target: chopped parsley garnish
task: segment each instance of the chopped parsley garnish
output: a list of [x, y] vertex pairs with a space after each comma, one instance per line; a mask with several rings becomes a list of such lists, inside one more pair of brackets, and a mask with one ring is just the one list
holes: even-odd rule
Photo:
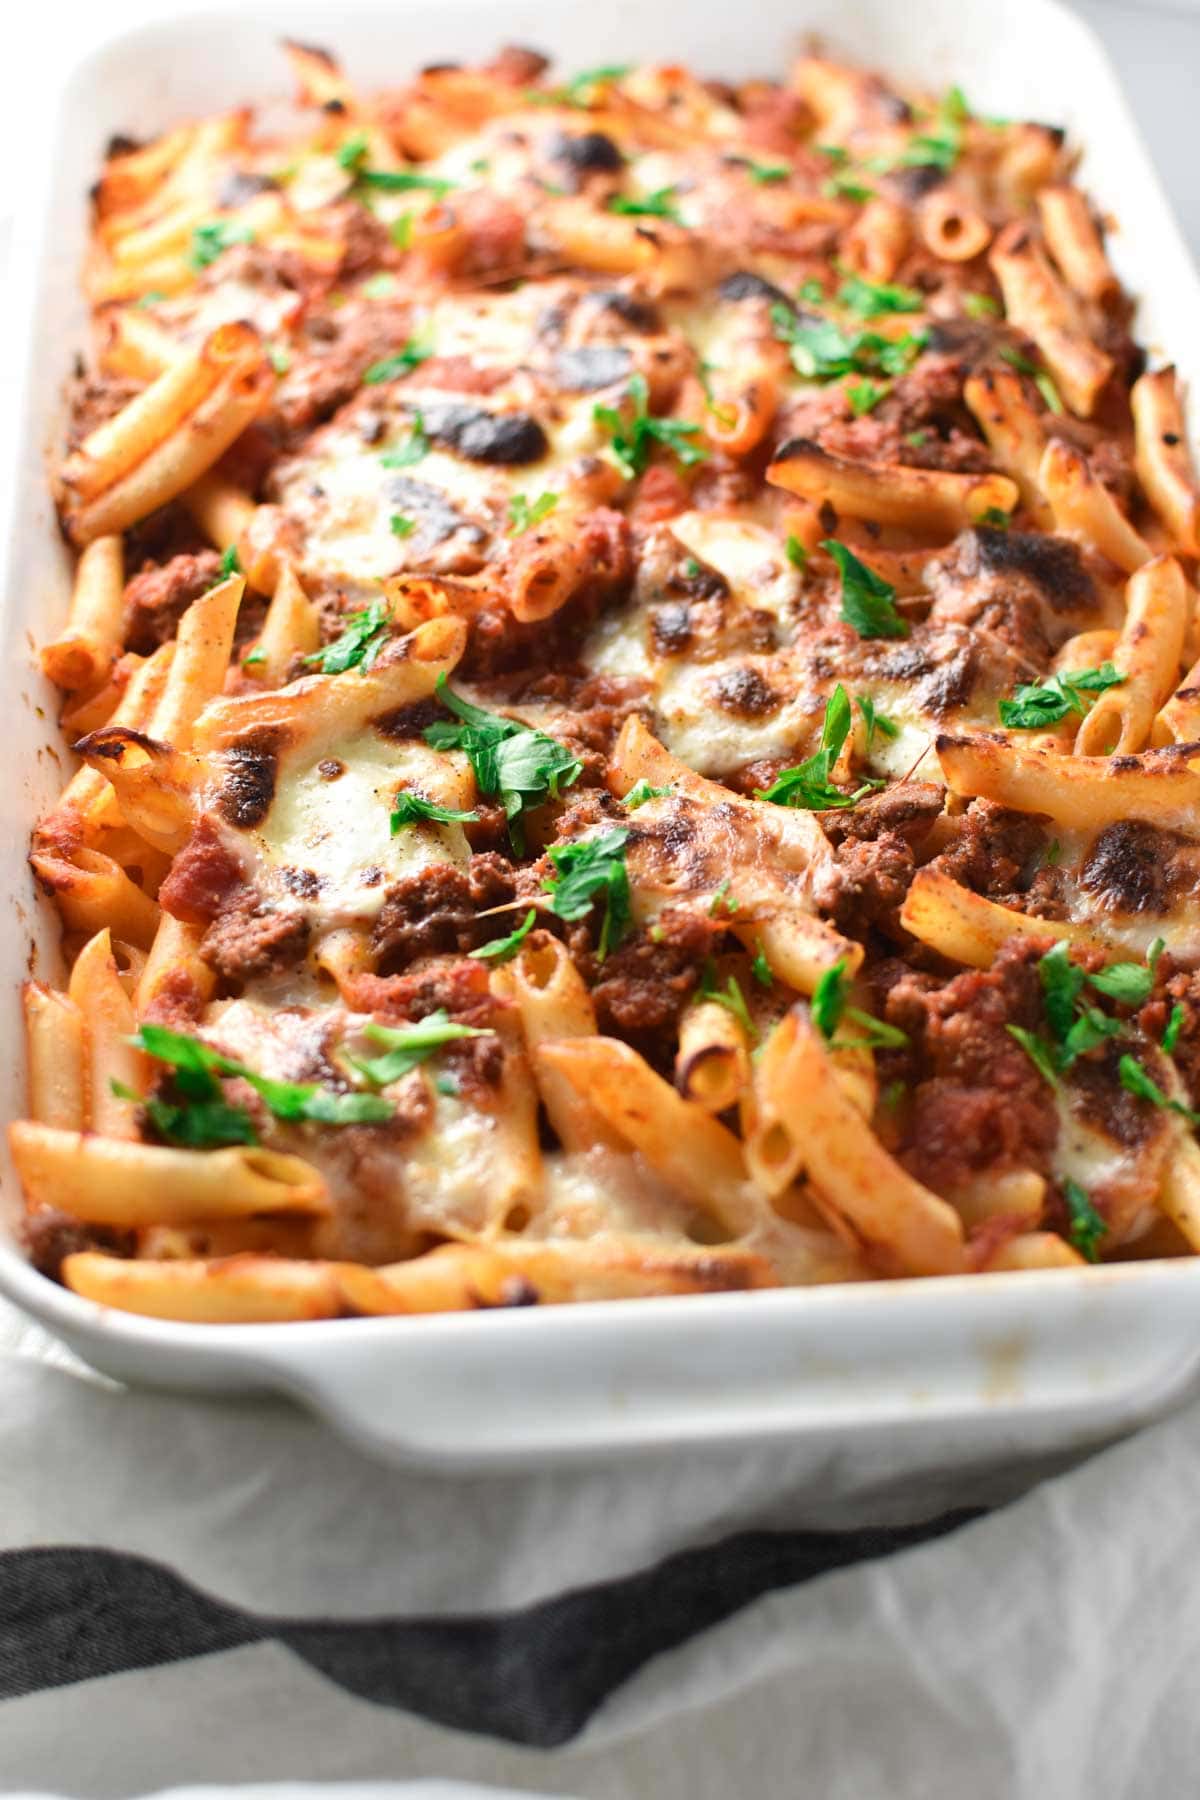
[[544, 492], [531, 502], [522, 494], [514, 494], [510, 500], [508, 509], [509, 515], [508, 535], [517, 536], [537, 525], [558, 507], [559, 494], [552, 492]]
[[871, 159], [867, 166], [881, 174], [900, 168], [933, 167], [947, 174], [954, 166], [962, 147], [962, 125], [969, 117], [960, 89], [953, 87], [943, 99], [931, 129], [926, 132], [914, 134], [897, 154]]
[[1044, 1080], [1053, 1088], [1057, 1089], [1061, 1084], [1049, 1046], [1034, 1032], [1017, 1025], [1007, 1024], [1006, 1029], [1022, 1048]]
[[424, 417], [420, 410], [414, 409], [411, 415], [410, 437], [380, 456], [381, 465], [389, 469], [410, 467], [422, 461], [429, 453], [431, 446], [425, 430]]
[[701, 573], [701, 565], [695, 557], [689, 556], [682, 565], [682, 570], [685, 580], [695, 580]]
[[441, 198], [458, 186], [454, 181], [410, 170], [378, 170], [359, 168], [356, 175], [357, 184], [368, 189], [389, 192], [403, 192], [427, 191]]
[[1200, 1124], [1200, 1115], [1182, 1102], [1168, 1096], [1131, 1054], [1126, 1054], [1121, 1057], [1118, 1067], [1119, 1077], [1122, 1087], [1137, 1097], [1146, 1100], [1158, 1108], [1175, 1112], [1194, 1127]]
[[814, 149], [817, 153], [824, 157], [835, 167], [844, 166], [849, 160], [849, 151], [841, 145], [830, 143], [814, 145]]
[[791, 165], [759, 163], [748, 159], [745, 166], [750, 179], [758, 185], [766, 185], [786, 180], [792, 173]]
[[740, 902], [730, 896], [731, 878], [725, 877], [712, 895], [708, 909], [710, 916], [716, 917], [724, 913], [731, 916], [739, 910]]
[[771, 786], [755, 793], [759, 800], [806, 810], [817, 811], [851, 807], [868, 792], [883, 783], [870, 778], [853, 793], [847, 795], [831, 784], [831, 774], [850, 732], [852, 719], [850, 702], [841, 683], [835, 689], [826, 706], [819, 749], [802, 764], [783, 770]]
[[[857, 203], [863, 203], [874, 197], [874, 189], [864, 184], [860, 178], [852, 172], [839, 168], [822, 183], [821, 191], [823, 196], [829, 198], [845, 198]], [[828, 149], [822, 153], [831, 154]]]
[[1098, 1258], [1100, 1242], [1108, 1234], [1108, 1224], [1092, 1203], [1083, 1187], [1069, 1176], [1060, 1182], [1069, 1215], [1069, 1239], [1086, 1261], [1095, 1262]]
[[961, 296], [963, 308], [967, 315], [973, 319], [979, 320], [990, 317], [1000, 316], [1002, 311], [1000, 304], [990, 295], [982, 292], [968, 291]]
[[704, 966], [701, 982], [696, 991], [695, 1003], [710, 1002], [725, 1008], [736, 1019], [751, 1040], [756, 1040], [759, 1034], [750, 1014], [743, 992], [735, 976], [730, 974], [723, 989], [717, 983], [717, 973], [713, 961], [710, 957]]
[[609, 950], [621, 941], [632, 920], [629, 880], [625, 865], [625, 848], [629, 838], [629, 830], [617, 828], [596, 837], [549, 847], [548, 856], [556, 872], [544, 882], [553, 913], [567, 921], [577, 921], [586, 917], [596, 902], [603, 901], [604, 913], [597, 949], [598, 960], [603, 961]]
[[841, 619], [852, 627], [862, 639], [905, 637], [909, 634], [909, 626], [895, 608], [896, 590], [859, 560], [845, 545], [834, 539], [822, 540], [821, 546], [836, 562], [841, 578]]
[[665, 219], [677, 224], [683, 224], [674, 201], [676, 186], [669, 185], [637, 198], [618, 195], [610, 196], [606, 207], [612, 213], [629, 216], [645, 216]]
[[792, 364], [798, 374], [811, 380], [830, 381], [853, 373], [895, 377], [908, 372], [927, 342], [927, 332], [906, 332], [893, 339], [871, 331], [847, 332], [828, 318], [811, 322], [797, 318], [786, 305], [778, 302], [772, 306], [770, 316], [776, 338], [789, 347]]
[[362, 379], [363, 385], [375, 385], [389, 382], [413, 370], [432, 355], [432, 346], [426, 342], [422, 343], [415, 339], [409, 339], [401, 349], [374, 363], [365, 370]]
[[404, 791], [396, 796], [390, 820], [391, 835], [396, 835], [405, 827], [424, 822], [445, 823], [465, 823], [478, 821], [478, 813], [473, 810], [461, 810], [441, 806], [414, 792]]
[[390, 615], [386, 601], [381, 597], [370, 602], [365, 609], [348, 615], [344, 629], [336, 639], [303, 659], [306, 667], [316, 667], [324, 674], [340, 674], [359, 666], [365, 671], [371, 668], [390, 636]]
[[765, 987], [770, 987], [773, 983], [773, 974], [761, 942], [759, 942], [751, 963], [751, 970], [756, 982]]
[[1002, 346], [997, 353], [1002, 359], [1019, 372], [1031, 377], [1050, 413], [1061, 415], [1064, 411], [1062, 400], [1051, 377], [1021, 352], [1010, 346]]
[[291, 356], [286, 347], [278, 343], [269, 343], [266, 347], [266, 353], [273, 369], [277, 374], [282, 375], [287, 373], [291, 366]]
[[[811, 1014], [814, 1025], [833, 1049], [886, 1049], [906, 1047], [910, 1040], [905, 1032], [848, 1003], [849, 984], [844, 960], [840, 960], [822, 974], [814, 990], [811, 1002]], [[838, 1041], [834, 1033], [844, 1018], [858, 1026], [864, 1036]]]
[[1000, 508], [992, 506], [985, 509], [975, 522], [977, 526], [1001, 530], [1009, 530], [1012, 515]]
[[923, 296], [914, 289], [896, 283], [877, 283], [852, 272], [847, 275], [837, 293], [837, 301], [843, 307], [867, 319], [885, 314], [907, 313], [921, 310], [924, 304]]
[[241, 658], [241, 667], [246, 668], [252, 668], [264, 664], [267, 660], [265, 648], [258, 646]]
[[198, 272], [210, 266], [226, 249], [239, 244], [249, 244], [255, 242], [253, 230], [249, 226], [229, 220], [217, 219], [197, 225], [193, 232], [189, 260], [191, 268]]
[[809, 277], [804, 280], [797, 289], [796, 297], [800, 304], [808, 306], [819, 306], [824, 302], [825, 296], [823, 285], [817, 277]]
[[533, 928], [537, 918], [537, 908], [530, 908], [524, 921], [511, 933], [469, 952], [470, 957], [481, 960], [496, 961], [506, 960], [515, 953]]
[[1186, 1018], [1186, 1012], [1183, 1004], [1176, 1001], [1173, 1005], [1161, 1043], [1161, 1049], [1168, 1055], [1173, 1054]]
[[169, 297], [163, 290], [151, 289], [142, 294], [135, 303], [136, 309], [145, 310], [164, 301]]
[[673, 791], [673, 786], [653, 787], [646, 777], [639, 779], [623, 798], [623, 804], [630, 809], [635, 809], [653, 799], [669, 796]]
[[629, 64], [596, 68], [581, 72], [559, 87], [547, 89], [531, 89], [526, 91], [525, 98], [530, 104], [567, 106], [586, 110], [594, 97], [594, 90], [621, 79], [630, 72]]
[[408, 516], [399, 514], [391, 514], [389, 522], [390, 528], [393, 534], [400, 538], [408, 538], [417, 528], [417, 521]]
[[1088, 977], [1090, 985], [1111, 999], [1132, 1006], [1140, 1006], [1148, 999], [1154, 985], [1158, 962], [1165, 948], [1164, 940], [1157, 938], [1151, 946], [1145, 964], [1130, 962], [1114, 963]]
[[919, 448], [925, 444], [931, 435], [927, 429], [918, 428], [904, 434], [904, 442], [914, 448]]
[[878, 711], [872, 697], [868, 695], [856, 695], [855, 702], [863, 716], [866, 727], [866, 751], [870, 751], [877, 733], [882, 737], [892, 740], [898, 736], [899, 728], [891, 719]]
[[[338, 1092], [315, 1083], [294, 1083], [262, 1076], [238, 1060], [226, 1056], [195, 1038], [160, 1025], [144, 1023], [130, 1042], [145, 1053], [171, 1067], [180, 1102], [170, 1102], [151, 1096], [142, 1101], [151, 1124], [166, 1141], [195, 1149], [223, 1144], [259, 1142], [247, 1109], [226, 1102], [218, 1076], [241, 1078], [254, 1088], [274, 1116], [286, 1122], [308, 1121], [336, 1125], [379, 1122], [392, 1116], [392, 1108], [377, 1096]], [[127, 1090], [121, 1090], [121, 1098], [138, 1098]]]
[[1023, 730], [1048, 729], [1058, 724], [1071, 712], [1084, 716], [1093, 704], [1092, 696], [1125, 682], [1126, 676], [1117, 670], [1111, 661], [1105, 661], [1100, 667], [1052, 675], [1042, 683], [1018, 685], [1013, 700], [1001, 700], [998, 704], [1000, 720], [1006, 727]]
[[413, 1024], [402, 1027], [390, 1027], [373, 1021], [365, 1026], [363, 1036], [385, 1048], [385, 1055], [372, 1059], [351, 1059], [356, 1070], [377, 1087], [389, 1085], [428, 1060], [435, 1052], [448, 1044], [466, 1039], [495, 1035], [491, 1029], [471, 1027], [451, 1021], [445, 1009], [439, 1008]]
[[806, 568], [808, 560], [808, 553], [801, 541], [795, 534], [788, 534], [785, 544], [785, 552], [788, 562], [799, 571]]
[[335, 159], [339, 166], [346, 170], [356, 170], [369, 153], [369, 142], [366, 132], [359, 131], [346, 138], [335, 153]]
[[236, 544], [230, 544], [225, 548], [220, 561], [220, 576], [223, 580], [243, 572]]
[[868, 413], [884, 398], [888, 391], [887, 386], [878, 384], [867, 376], [855, 382], [848, 383], [845, 389], [852, 413], [858, 418]]
[[648, 408], [648, 387], [644, 376], [637, 372], [627, 383], [626, 397], [632, 404], [631, 416], [615, 408], [597, 405], [593, 409], [593, 418], [610, 434], [612, 455], [624, 475], [630, 480], [641, 474], [646, 467], [654, 442], [662, 444], [686, 467], [707, 459], [709, 452], [704, 446], [689, 441], [700, 434], [700, 426], [692, 422], [651, 417]]
[[389, 224], [388, 233], [392, 243], [397, 249], [408, 250], [411, 246], [411, 238], [413, 219], [412, 213], [407, 212], [400, 215]]
[[451, 691], [443, 673], [436, 683], [437, 696], [459, 721], [438, 721], [425, 729], [424, 740], [437, 750], [461, 749], [470, 761], [480, 794], [499, 796], [508, 819], [510, 840], [519, 854], [524, 848], [523, 814], [550, 799], [560, 798], [561, 790], [577, 780], [583, 765], [563, 744], [541, 732], [473, 706]]

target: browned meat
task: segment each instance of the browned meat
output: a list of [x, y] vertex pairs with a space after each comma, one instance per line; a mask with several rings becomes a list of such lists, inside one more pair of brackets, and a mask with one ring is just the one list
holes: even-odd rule
[[310, 934], [309, 920], [298, 909], [276, 908], [263, 901], [251, 888], [243, 889], [222, 909], [205, 934], [200, 947], [201, 956], [223, 979], [235, 982], [276, 975], [295, 965], [305, 954]]
[[384, 1022], [397, 1024], [417, 1021], [442, 1008], [457, 1022], [484, 1028], [493, 1022], [497, 1004], [490, 993], [488, 969], [482, 962], [462, 959], [454, 961], [426, 964], [402, 974], [386, 976], [365, 973], [356, 977], [350, 987], [353, 1009], [371, 1013]]
[[961, 534], [944, 556], [927, 565], [927, 579], [935, 600], [929, 614], [929, 624], [955, 623], [996, 637], [1020, 652], [1039, 675], [1052, 654], [1095, 613], [1100, 598], [1074, 544], [1065, 538], [978, 526]]
[[191, 923], [211, 923], [244, 886], [244, 876], [240, 863], [221, 841], [211, 819], [202, 817], [189, 841], [176, 857], [159, 891], [159, 904], [172, 916]]
[[515, 921], [505, 914], [482, 920], [477, 914], [512, 901], [516, 891], [511, 863], [492, 851], [473, 856], [466, 871], [449, 864], [437, 864], [390, 887], [372, 934], [372, 944], [382, 975], [398, 973], [418, 958], [431, 955], [463, 954], [511, 930]]
[[929, 978], [902, 976], [882, 996], [884, 1017], [910, 1034], [907, 1070], [915, 1085], [902, 1153], [904, 1162], [918, 1178], [937, 1190], [949, 1191], [982, 1170], [1026, 1165], [1048, 1171], [1048, 1159], [1057, 1137], [1058, 1119], [1053, 1093], [1007, 1028], [1012, 1024], [1035, 1031], [1042, 1022], [1042, 996], [1037, 964], [1048, 944], [1037, 942], [1007, 944], [989, 971], [968, 970], [939, 986], [927, 985]]
[[350, 299], [340, 308], [313, 308], [304, 318], [297, 340], [293, 363], [277, 397], [277, 407], [287, 441], [295, 443], [359, 391], [363, 374], [372, 365], [400, 349], [408, 339], [410, 314], [407, 303]]
[[43, 1208], [32, 1214], [24, 1221], [22, 1233], [34, 1267], [52, 1279], [61, 1280], [62, 1261], [69, 1255], [84, 1251], [102, 1251], [107, 1254], [128, 1257], [135, 1253], [134, 1233], [94, 1224], [87, 1224], [57, 1209]]
[[594, 978], [593, 996], [600, 1032], [624, 1036], [650, 1060], [662, 1068], [669, 1064], [675, 1049], [679, 1017], [701, 981], [703, 968], [721, 931], [719, 925], [707, 917], [682, 908], [668, 907], [660, 914], [653, 929], [635, 933], [600, 965], [584, 957], [584, 974]]
[[1161, 967], [1159, 989], [1138, 1013], [1138, 1025], [1154, 1043], [1160, 1043], [1176, 1005], [1182, 1007], [1182, 1021], [1172, 1053], [1172, 1059], [1182, 1079], [1193, 1107], [1200, 1103], [1200, 972], [1177, 970], [1165, 975]]
[[140, 392], [143, 384], [118, 377], [81, 369], [70, 382], [67, 395], [68, 411], [66, 446], [68, 451], [74, 450], [91, 432], [114, 416]]
[[975, 892], [1010, 902], [1028, 888], [1047, 846], [1046, 822], [1040, 817], [1002, 808], [989, 801], [978, 799], [971, 801], [966, 812], [954, 822], [956, 834], [954, 841], [935, 861], [934, 867]]
[[163, 643], [173, 639], [183, 612], [221, 577], [221, 558], [214, 550], [204, 550], [194, 554], [177, 554], [161, 567], [149, 562], [127, 583], [124, 594], [126, 643], [128, 648], [142, 655], [148, 654]]
[[193, 1030], [202, 1017], [206, 996], [198, 991], [186, 967], [176, 967], [169, 970], [158, 984], [154, 995], [142, 1016], [155, 1023], [186, 1032]]

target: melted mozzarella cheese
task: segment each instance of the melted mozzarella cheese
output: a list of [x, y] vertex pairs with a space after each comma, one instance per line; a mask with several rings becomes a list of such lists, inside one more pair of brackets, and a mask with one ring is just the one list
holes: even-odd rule
[[[369, 729], [331, 748], [325, 744], [311, 761], [283, 764], [273, 802], [262, 828], [248, 834], [269, 870], [297, 869], [313, 872], [321, 883], [319, 897], [303, 903], [328, 927], [372, 919], [380, 911], [388, 884], [438, 863], [466, 864], [471, 851], [460, 825], [419, 822], [390, 834], [390, 814], [398, 789], [411, 789], [442, 804], [462, 805], [462, 779], [452, 760], [418, 743], [393, 743]], [[321, 774], [320, 764], [331, 759], [343, 764], [343, 772], [332, 780]]]
[[689, 553], [718, 571], [725, 578], [735, 596], [750, 608], [771, 612], [781, 623], [790, 621], [801, 590], [800, 574], [787, 562], [785, 550], [777, 535], [763, 526], [748, 520], [692, 511], [681, 515], [672, 522], [671, 532]]

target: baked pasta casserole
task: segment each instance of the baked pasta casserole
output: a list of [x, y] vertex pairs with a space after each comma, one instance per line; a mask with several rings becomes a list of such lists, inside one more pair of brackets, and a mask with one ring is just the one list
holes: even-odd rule
[[32, 1115], [10, 1131], [34, 1263], [90, 1300], [164, 1318], [218, 1322], [389, 1314], [1078, 1265], [1200, 1248], [1200, 632], [1194, 588], [1200, 507], [1173, 368], [1149, 367], [1064, 135], [807, 54], [782, 79], [726, 84], [674, 67], [600, 67], [563, 78], [523, 48], [364, 95], [323, 49], [287, 44], [298, 104], [261, 122], [245, 107], [109, 146], [91, 201], [90, 342], [73, 379], [55, 499], [78, 564], [67, 624], [39, 652], [79, 765], [33, 835], [32, 870], [61, 913], [67, 979], [25, 987]]

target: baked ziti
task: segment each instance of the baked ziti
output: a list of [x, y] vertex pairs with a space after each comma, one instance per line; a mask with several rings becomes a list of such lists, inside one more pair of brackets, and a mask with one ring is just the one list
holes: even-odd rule
[[31, 1116], [10, 1129], [34, 1263], [83, 1297], [190, 1322], [294, 1320], [1066, 1266], [1200, 1249], [1200, 636], [1194, 588], [1200, 505], [1174, 369], [1149, 366], [1061, 131], [979, 115], [959, 88], [935, 97], [809, 54], [778, 79], [726, 84], [674, 67], [601, 67], [563, 78], [521, 48], [365, 95], [323, 49], [286, 45], [299, 99], [286, 130], [240, 108], [107, 148], [84, 277], [93, 320], [54, 482], [64, 533], [78, 555], [69, 617], [40, 653], [79, 765], [33, 836], [32, 870], [61, 913], [68, 977], [26, 984]]

